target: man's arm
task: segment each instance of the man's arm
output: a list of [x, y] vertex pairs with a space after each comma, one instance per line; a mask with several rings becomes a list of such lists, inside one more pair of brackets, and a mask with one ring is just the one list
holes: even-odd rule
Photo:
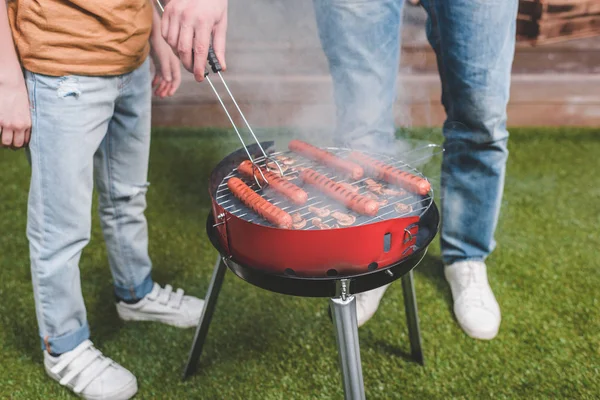
[[[204, 69], [207, 61], [208, 51], [211, 41], [216, 55], [222, 67], [226, 69], [225, 56], [225, 48], [227, 25], [227, 0], [169, 0], [165, 7], [161, 26], [162, 34], [168, 43], [179, 56], [184, 66], [188, 71], [193, 72], [197, 81], [202, 81], [204, 77]], [[164, 4], [167, 0], [161, 0]]]
[[28, 144], [30, 135], [31, 121], [28, 96], [20, 64], [16, 52], [9, 23], [6, 4], [1, 4], [0, 9], [0, 54], [3, 54], [0, 58], [0, 145], [6, 147], [19, 148]]

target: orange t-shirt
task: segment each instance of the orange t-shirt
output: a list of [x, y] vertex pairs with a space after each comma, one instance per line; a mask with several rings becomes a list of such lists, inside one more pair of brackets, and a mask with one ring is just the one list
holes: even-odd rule
[[15, 44], [22, 66], [26, 69], [36, 73], [54, 76], [74, 75], [104, 76], [117, 75], [130, 72], [142, 64], [148, 55], [149, 47], [148, 41], [152, 25], [153, 7], [149, 0], [8, 0], [9, 17]]

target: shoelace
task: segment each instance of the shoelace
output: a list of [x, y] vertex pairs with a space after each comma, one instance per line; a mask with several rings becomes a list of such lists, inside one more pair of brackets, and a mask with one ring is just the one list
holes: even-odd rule
[[87, 370], [85, 378], [79, 381], [73, 390], [76, 394], [80, 394], [88, 385], [114, 363], [110, 358], [104, 357], [100, 351], [94, 348], [91, 341], [87, 340], [70, 353], [65, 355], [56, 365], [50, 369], [53, 374], [58, 375], [76, 360], [80, 362], [69, 370], [60, 380], [60, 384], [65, 386], [71, 383], [77, 377]]
[[461, 276], [459, 282], [462, 294], [461, 299], [466, 309], [468, 309], [473, 307], [484, 308], [485, 304], [483, 298], [483, 291], [485, 288], [486, 282], [483, 278], [483, 274], [478, 274], [474, 267], [472, 265], [468, 265], [459, 272]]
[[173, 287], [167, 284], [163, 289], [159, 285], [157, 290], [151, 292], [146, 298], [151, 301], [156, 301], [160, 304], [176, 309], [180, 309], [183, 299], [184, 295], [184, 291], [180, 288], [173, 294]]

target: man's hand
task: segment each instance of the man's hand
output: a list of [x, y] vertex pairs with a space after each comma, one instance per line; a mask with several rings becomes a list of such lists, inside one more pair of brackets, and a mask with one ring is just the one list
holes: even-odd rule
[[165, 8], [162, 18], [161, 29], [162, 35], [173, 49], [179, 56], [185, 68], [194, 74], [197, 81], [203, 81], [208, 52], [212, 37], [212, 44], [216, 55], [223, 69], [226, 69], [225, 58], [225, 48], [227, 24], [227, 0], [171, 0]]
[[156, 96], [163, 98], [173, 95], [179, 87], [181, 82], [181, 73], [180, 62], [178, 58], [173, 52], [169, 46], [159, 33], [152, 35], [150, 40], [151, 46], [151, 54], [156, 71], [152, 84]]
[[31, 119], [28, 95], [23, 76], [20, 73], [11, 79], [0, 77], [0, 147], [9, 147], [15, 150], [27, 146], [30, 140], [31, 124]]

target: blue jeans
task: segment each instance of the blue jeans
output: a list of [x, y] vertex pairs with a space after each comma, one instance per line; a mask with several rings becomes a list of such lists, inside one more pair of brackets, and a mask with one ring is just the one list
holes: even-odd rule
[[132, 73], [111, 77], [67, 76], [51, 77], [25, 71], [32, 113], [32, 135], [29, 151], [32, 172], [28, 206], [27, 234], [30, 246], [31, 270], [37, 317], [43, 349], [56, 353], [70, 351], [90, 336], [80, 282], [79, 261], [84, 248], [90, 240], [92, 197], [94, 181], [98, 192], [99, 212], [116, 293], [119, 298], [130, 300], [144, 297], [152, 289], [151, 264], [147, 249], [148, 243], [147, 223], [144, 215], [150, 138], [151, 88], [149, 60]]
[[[442, 166], [442, 216], [441, 239], [442, 259], [445, 264], [466, 260], [484, 260], [495, 248], [494, 234], [500, 210], [507, 156], [506, 107], [509, 99], [510, 75], [514, 52], [517, 0], [423, 0], [422, 4], [428, 13], [427, 31], [428, 39], [436, 54], [442, 85], [442, 100], [447, 116], [443, 127], [445, 151]], [[343, 146], [384, 150], [394, 147], [394, 126], [393, 107], [396, 97], [396, 82], [399, 63], [400, 35], [403, 0], [314, 0], [321, 42], [328, 59], [334, 87], [334, 97], [337, 111], [336, 144]]]

